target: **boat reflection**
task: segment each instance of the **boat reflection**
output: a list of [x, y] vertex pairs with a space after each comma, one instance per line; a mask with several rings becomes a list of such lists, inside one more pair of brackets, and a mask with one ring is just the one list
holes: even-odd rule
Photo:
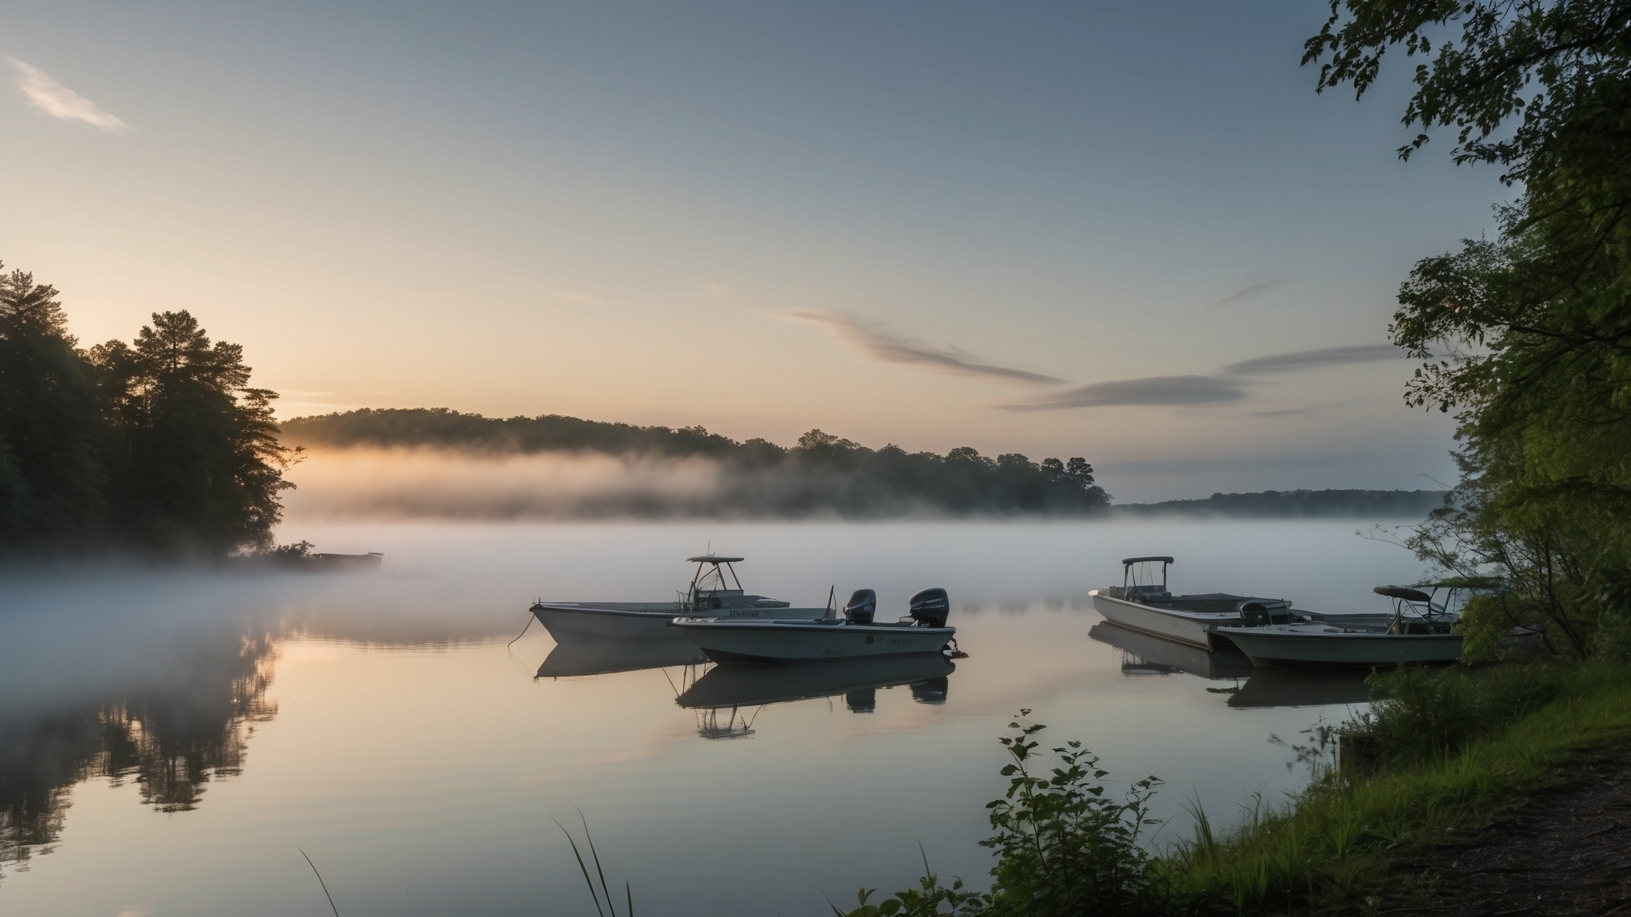
[[1361, 670], [1301, 670], [1265, 667], [1256, 669], [1249, 678], [1227, 701], [1228, 706], [1238, 708], [1292, 707], [1368, 703], [1371, 699], [1370, 689], [1366, 681], [1369, 672]]
[[693, 682], [675, 700], [680, 706], [690, 708], [718, 708], [749, 707], [815, 698], [844, 695], [847, 707], [854, 713], [869, 713], [875, 709], [877, 689], [909, 684], [914, 702], [937, 705], [946, 702], [950, 676], [956, 666], [936, 653], [911, 656], [853, 658], [774, 666], [717, 666]]
[[630, 640], [581, 638], [558, 644], [548, 655], [536, 673], [538, 678], [578, 677], [674, 666], [700, 665], [708, 661], [699, 649], [682, 634], [677, 633], [673, 639], [645, 640]]
[[1120, 649], [1124, 654], [1121, 668], [1125, 675], [1183, 673], [1209, 679], [1241, 678], [1253, 672], [1252, 664], [1245, 655], [1231, 649], [1209, 652], [1201, 648], [1160, 638], [1102, 621], [1090, 629], [1089, 636], [1093, 639]]

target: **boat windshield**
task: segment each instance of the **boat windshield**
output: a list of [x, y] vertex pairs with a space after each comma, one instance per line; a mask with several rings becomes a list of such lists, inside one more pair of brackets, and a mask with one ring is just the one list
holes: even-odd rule
[[1458, 620], [1467, 595], [1467, 587], [1452, 583], [1423, 584], [1430, 592], [1423, 592], [1420, 587], [1376, 586], [1374, 592], [1389, 599], [1394, 611], [1389, 626], [1389, 633], [1408, 633], [1449, 632], [1450, 627]]
[[[1142, 597], [1163, 598], [1169, 595], [1167, 580], [1167, 567], [1175, 561], [1171, 556], [1142, 556], [1123, 559], [1124, 572], [1123, 593], [1128, 598]], [[1159, 565], [1159, 583], [1156, 582], [1156, 565]]]
[[708, 555], [698, 557], [688, 558], [687, 562], [698, 563], [690, 588], [689, 600], [693, 605], [704, 596], [725, 593], [741, 594], [743, 590], [732, 564], [743, 559], [739, 557], [720, 557]]

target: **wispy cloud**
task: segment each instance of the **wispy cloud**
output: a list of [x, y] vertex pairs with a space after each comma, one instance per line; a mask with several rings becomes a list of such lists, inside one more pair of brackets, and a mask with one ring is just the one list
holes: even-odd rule
[[1229, 375], [1251, 375], [1283, 372], [1348, 364], [1378, 361], [1405, 357], [1405, 352], [1391, 345], [1355, 345], [1323, 348], [1258, 357], [1228, 365], [1222, 370]]
[[82, 121], [103, 130], [113, 132], [124, 132], [132, 130], [125, 122], [76, 93], [33, 65], [8, 57], [7, 60], [19, 71], [19, 86], [33, 105], [55, 118]]
[[1259, 293], [1275, 287], [1287, 282], [1288, 278], [1280, 278], [1248, 286], [1214, 303], [1213, 308], [1221, 307], [1243, 301]]
[[1057, 410], [1073, 408], [1130, 405], [1197, 405], [1235, 401], [1245, 397], [1245, 392], [1228, 382], [1207, 376], [1183, 375], [1105, 381], [998, 407], [1013, 411]]
[[1266, 418], [1289, 416], [1311, 413], [1320, 409], [1319, 406], [1312, 406], [1299, 408], [1252, 412], [1246, 416]]
[[1334, 408], [1350, 406], [1365, 403], [1361, 401], [1347, 400], [1315, 404], [1302, 407], [1294, 408], [1249, 412], [1246, 416], [1267, 418], [1307, 414]]
[[790, 312], [786, 317], [823, 326], [838, 339], [854, 348], [866, 356], [881, 362], [921, 366], [931, 370], [950, 374], [994, 378], [1025, 384], [1059, 384], [1066, 381], [1055, 377], [987, 362], [955, 347], [936, 347], [891, 334], [880, 325], [844, 313], [821, 311]]

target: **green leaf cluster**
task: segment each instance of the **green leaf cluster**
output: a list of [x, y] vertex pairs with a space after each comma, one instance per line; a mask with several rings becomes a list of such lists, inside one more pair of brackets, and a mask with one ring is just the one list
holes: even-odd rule
[[1435, 127], [1456, 129], [1455, 159], [1503, 166], [1503, 180], [1521, 189], [1516, 200], [1498, 208], [1498, 237], [1465, 241], [1461, 250], [1422, 260], [1401, 289], [1391, 337], [1424, 362], [1407, 389], [1408, 404], [1457, 412], [1461, 485], [1412, 542], [1421, 555], [1461, 575], [1499, 574], [1505, 588], [1477, 611], [1486, 632], [1534, 625], [1553, 652], [1585, 658], [1609, 635], [1624, 630], [1631, 591], [1631, 130], [1631, 3], [1598, 0], [1446, 2], [1442, 0], [1340, 0], [1322, 32], [1307, 42], [1305, 61], [1321, 61], [1320, 88], [1351, 84], [1360, 95], [1374, 85], [1384, 54], [1395, 47], [1420, 60], [1404, 122], [1423, 131], [1400, 155], [1419, 149]]
[[868, 903], [875, 890], [862, 888], [857, 895], [859, 907], [846, 913], [834, 907], [836, 917], [933, 917], [940, 914], [961, 917], [1122, 917], [1161, 913], [1168, 902], [1159, 894], [1148, 852], [1138, 842], [1143, 829], [1159, 822], [1149, 817], [1149, 801], [1162, 781], [1152, 776], [1133, 783], [1120, 799], [1108, 794], [1103, 782], [1108, 774], [1078, 740], [1052, 749], [1052, 761], [1044, 759], [1037, 736], [1046, 726], [1027, 720], [1030, 710], [1024, 708], [1010, 727], [1015, 733], [1000, 739], [1010, 758], [1000, 773], [1011, 780], [1004, 796], [987, 804], [993, 835], [980, 843], [998, 854], [990, 893], [965, 891], [961, 878], [946, 887], [925, 861], [918, 888], [899, 892], [875, 906]]

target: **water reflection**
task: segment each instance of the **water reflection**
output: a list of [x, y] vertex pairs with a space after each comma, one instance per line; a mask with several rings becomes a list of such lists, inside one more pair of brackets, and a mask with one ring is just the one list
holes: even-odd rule
[[217, 633], [214, 640], [196, 642], [175, 654], [161, 679], [135, 684], [98, 702], [46, 711], [6, 710], [0, 717], [0, 864], [15, 863], [23, 870], [33, 853], [50, 853], [64, 828], [70, 787], [88, 779], [107, 778], [116, 786], [134, 782], [144, 803], [169, 814], [197, 809], [207, 784], [215, 777], [240, 774], [254, 724], [271, 720], [277, 707], [266, 699], [273, 657], [270, 637], [248, 639]]
[[1228, 700], [1228, 706], [1239, 708], [1285, 707], [1368, 703], [1371, 698], [1366, 672], [1353, 670], [1298, 670], [1264, 667], [1255, 670], [1247, 681]]
[[694, 708], [750, 707], [815, 698], [844, 695], [849, 710], [859, 713], [874, 711], [876, 690], [910, 684], [915, 702], [937, 704], [946, 701], [949, 676], [956, 666], [936, 653], [906, 656], [839, 659], [777, 666], [717, 666], [704, 674], [675, 698], [680, 707]]
[[1244, 654], [1230, 650], [1210, 652], [1134, 631], [1103, 621], [1090, 628], [1089, 637], [1122, 651], [1120, 666], [1123, 675], [1161, 675], [1183, 673], [1211, 680], [1234, 679], [1238, 683], [1232, 687], [1206, 689], [1210, 693], [1228, 695], [1227, 705], [1234, 708], [1264, 708], [1359, 704], [1370, 702], [1370, 689], [1366, 682], [1368, 672], [1352, 670], [1298, 670], [1269, 667], [1255, 668]]
[[212, 781], [242, 774], [255, 726], [275, 718], [278, 706], [268, 698], [280, 641], [299, 636], [381, 646], [444, 646], [496, 633], [490, 618], [451, 614], [429, 602], [399, 602], [400, 590], [378, 579], [362, 586], [292, 574], [177, 573], [88, 568], [74, 576], [0, 578], [0, 804], [0, 870], [25, 871], [32, 857], [53, 852], [66, 826], [73, 786], [93, 779], [135, 788], [141, 804], [167, 814], [198, 810]]
[[703, 665], [708, 659], [684, 634], [677, 634], [674, 639], [650, 640], [583, 639], [557, 644], [538, 669], [536, 678], [578, 677], [674, 666]]
[[1253, 666], [1244, 654], [1234, 651], [1211, 652], [1124, 628], [1108, 622], [1101, 622], [1091, 628], [1088, 635], [1093, 639], [1113, 646], [1123, 652], [1121, 667], [1124, 674], [1188, 674], [1208, 679], [1240, 678], [1252, 674]]

